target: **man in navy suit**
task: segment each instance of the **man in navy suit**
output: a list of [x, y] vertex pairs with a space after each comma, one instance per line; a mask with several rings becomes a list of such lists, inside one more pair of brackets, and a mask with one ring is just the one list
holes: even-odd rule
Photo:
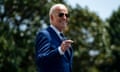
[[71, 44], [72, 43], [74, 42], [71, 40], [66, 39], [63, 35], [63, 34], [61, 35], [67, 26], [68, 22], [69, 15], [68, 14], [68, 10], [65, 5], [61, 4], [56, 4], [52, 6], [49, 12], [50, 24], [50, 26], [45, 29], [39, 31], [37, 34], [35, 42], [36, 61], [38, 72], [72, 72], [72, 60], [73, 54]]

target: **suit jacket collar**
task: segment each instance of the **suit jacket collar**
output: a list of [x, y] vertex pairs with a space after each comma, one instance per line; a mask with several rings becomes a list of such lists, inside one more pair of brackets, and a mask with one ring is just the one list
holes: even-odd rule
[[52, 27], [49, 26], [47, 29], [49, 32], [51, 36], [52, 37], [54, 37], [51, 39], [57, 39], [55, 40], [61, 41], [60, 37], [59, 36]]
[[51, 25], [50, 26], [59, 36], [60, 32], [55, 26]]
[[55, 26], [51, 25], [50, 26], [56, 33], [59, 37], [60, 39], [64, 39], [60, 36], [61, 35], [59, 34], [64, 32], [60, 32]]

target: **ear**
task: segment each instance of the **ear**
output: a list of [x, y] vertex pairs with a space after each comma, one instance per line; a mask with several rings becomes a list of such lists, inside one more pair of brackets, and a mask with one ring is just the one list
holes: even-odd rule
[[53, 15], [50, 15], [51, 20], [55, 19], [53, 17]]

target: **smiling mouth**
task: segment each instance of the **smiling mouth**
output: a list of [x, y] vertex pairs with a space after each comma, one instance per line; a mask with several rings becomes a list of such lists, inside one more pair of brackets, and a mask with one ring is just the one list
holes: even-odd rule
[[61, 22], [62, 25], [67, 25], [67, 22]]

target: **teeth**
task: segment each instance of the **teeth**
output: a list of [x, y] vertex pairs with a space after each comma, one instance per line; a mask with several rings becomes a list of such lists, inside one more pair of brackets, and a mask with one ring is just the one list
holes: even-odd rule
[[62, 24], [68, 24], [66, 22], [62, 22]]
[[61, 23], [65, 25], [68, 23]]

